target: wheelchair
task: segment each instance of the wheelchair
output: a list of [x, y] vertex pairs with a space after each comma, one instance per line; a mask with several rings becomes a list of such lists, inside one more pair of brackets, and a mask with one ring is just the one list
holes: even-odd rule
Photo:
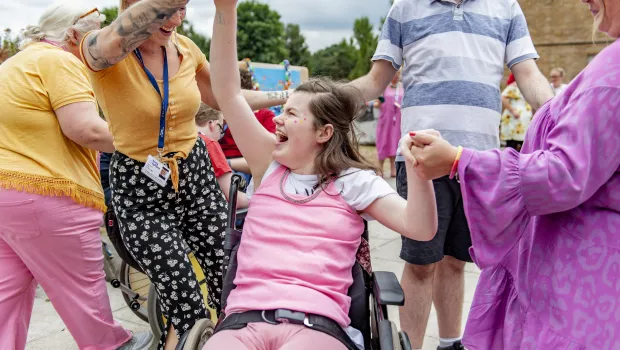
[[[105, 214], [106, 231], [110, 240], [122, 262], [117, 273], [113, 267], [111, 251], [106, 247], [107, 243], [103, 242], [104, 258], [104, 270], [106, 274], [106, 279], [113, 287], [121, 290], [124, 300], [136, 316], [148, 323], [155, 339], [159, 339], [167, 325], [167, 321], [162, 312], [155, 286], [151, 284], [150, 280], [138, 264], [129, 253], [123, 243], [116, 217], [111, 207]], [[205, 305], [208, 305], [207, 299], [208, 293], [205, 276], [198, 261], [189, 247], [185, 244], [184, 248], [198, 280]], [[217, 321], [216, 311], [207, 307], [210, 317], [213, 322]]]
[[[375, 272], [369, 273], [361, 266], [360, 262], [356, 262], [352, 270], [353, 282], [349, 289], [348, 294], [351, 298], [351, 303], [349, 314], [351, 321], [351, 326], [360, 331], [364, 338], [364, 350], [411, 350], [411, 346], [408, 336], [405, 332], [398, 332], [396, 325], [389, 320], [387, 306], [391, 305], [398, 306], [404, 305], [404, 294], [395, 274], [391, 272]], [[224, 266], [224, 283], [222, 295], [222, 305], [226, 305], [227, 297], [235, 287], [233, 282], [235, 278], [237, 267], [237, 253], [242, 233], [235, 225], [238, 218], [236, 208], [238, 186], [241, 179], [239, 175], [233, 175], [231, 187], [230, 186], [228, 225], [226, 232]], [[207, 320], [200, 320], [191, 330], [184, 333], [175, 350], [200, 350], [217, 328], [214, 323]], [[367, 222], [362, 237], [368, 242], [368, 235]], [[225, 316], [222, 312], [217, 323], [219, 327]], [[302, 318], [296, 321], [308, 321]], [[246, 211], [239, 213], [245, 216]]]
[[[116, 253], [121, 258], [120, 267], [115, 259], [115, 255], [109, 247], [108, 243], [102, 240], [102, 250], [104, 258], [104, 270], [106, 282], [110, 283], [113, 288], [119, 289], [126, 304], [132, 311], [135, 315], [143, 321], [148, 322], [147, 304], [149, 292], [150, 282], [147, 276], [140, 270], [129, 264], [123, 259], [120, 253]], [[108, 225], [113, 223], [106, 220], [106, 231], [109, 231]], [[115, 247], [116, 252], [120, 250]]]

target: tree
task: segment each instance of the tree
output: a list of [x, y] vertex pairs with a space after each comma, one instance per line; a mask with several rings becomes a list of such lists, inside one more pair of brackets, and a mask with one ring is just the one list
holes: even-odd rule
[[336, 80], [346, 79], [348, 77], [355, 66], [357, 57], [357, 50], [352, 40], [348, 41], [344, 39], [339, 43], [318, 51], [312, 56], [310, 63], [310, 70], [313, 76], [326, 76]]
[[110, 8], [105, 8], [100, 12], [106, 16], [106, 20], [102, 23], [101, 28], [105, 27], [111, 24], [118, 16], [118, 7], [108, 7]]
[[[208, 58], [209, 56], [210, 45], [211, 39], [195, 31], [194, 27], [188, 20], [184, 19], [181, 25], [177, 28], [177, 32], [182, 35], [186, 36], [192, 40]], [[100, 12], [106, 16], [106, 20], [102, 24], [102, 28], [107, 26], [111, 24], [118, 16], [118, 7], [108, 7], [110, 8], [105, 8]]]
[[288, 52], [286, 48], [284, 25], [278, 12], [271, 10], [269, 6], [265, 4], [259, 3], [255, 0], [251, 0], [239, 3], [237, 11], [238, 17], [238, 34], [237, 38], [239, 59], [250, 58], [252, 61], [277, 64], [288, 58]]
[[308, 66], [311, 57], [311, 53], [310, 53], [304, 37], [301, 33], [299, 25], [295, 24], [288, 24], [285, 29], [286, 41], [286, 48], [289, 54], [288, 58], [292, 65], [304, 66]]
[[354, 68], [350, 73], [348, 78], [352, 80], [364, 75], [370, 70], [371, 64], [371, 60], [378, 43], [378, 37], [373, 32], [373, 27], [368, 17], [361, 17], [363, 18], [356, 19], [354, 25], [354, 36], [357, 46], [357, 54], [356, 63]]
[[20, 39], [18, 35], [13, 39], [12, 32], [8, 27], [4, 31], [4, 35], [0, 41], [0, 64], [17, 53], [19, 50], [19, 45]]

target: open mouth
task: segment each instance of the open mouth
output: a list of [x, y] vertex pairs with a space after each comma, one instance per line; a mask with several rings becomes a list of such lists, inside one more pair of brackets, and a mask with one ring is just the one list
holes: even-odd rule
[[160, 30], [163, 34], [168, 35], [172, 35], [170, 34], [174, 31], [174, 27], [170, 28], [162, 27], [160, 27]]
[[276, 131], [275, 136], [276, 134], [276, 139], [278, 143], [283, 143], [287, 141], [288, 141], [288, 137], [283, 133], [282, 132]]

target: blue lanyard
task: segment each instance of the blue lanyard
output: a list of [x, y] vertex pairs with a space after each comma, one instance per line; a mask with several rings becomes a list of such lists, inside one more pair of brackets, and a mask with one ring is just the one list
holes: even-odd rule
[[[158, 152], [162, 153], [164, 148], [165, 134], [166, 116], [168, 107], [169, 93], [168, 67], [167, 60], [167, 55], [166, 50], [167, 49], [163, 48], [164, 60], [163, 71], [164, 93], [162, 99], [162, 103], [160, 115], [160, 126], [158, 144]], [[158, 84], [155, 78], [145, 65], [142, 57], [140, 53], [139, 49], [135, 49], [134, 52], [141, 64], [148, 78], [152, 85], [161, 97], [161, 93]]]

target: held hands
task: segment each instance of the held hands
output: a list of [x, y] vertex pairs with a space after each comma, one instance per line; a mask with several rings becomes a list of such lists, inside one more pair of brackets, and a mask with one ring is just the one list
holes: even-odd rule
[[405, 159], [408, 164], [413, 166], [418, 176], [425, 180], [430, 180], [442, 177], [450, 174], [451, 169], [457, 155], [457, 148], [451, 145], [443, 139], [437, 130], [420, 130], [422, 131], [411, 132], [403, 137], [400, 142], [400, 150]]

